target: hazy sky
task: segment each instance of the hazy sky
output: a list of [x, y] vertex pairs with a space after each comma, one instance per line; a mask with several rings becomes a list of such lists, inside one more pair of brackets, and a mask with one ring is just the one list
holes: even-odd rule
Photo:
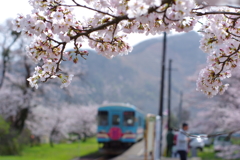
[[[0, 23], [3, 23], [6, 19], [11, 18], [17, 17], [15, 16], [19, 13], [21, 13], [26, 14], [31, 13], [31, 9], [32, 9], [30, 5], [28, 4], [28, 0], [5, 0], [1, 6], [0, 4]], [[148, 39], [152, 37], [158, 37], [161, 35], [155, 36], [147, 36], [139, 34], [135, 34], [133, 35], [129, 35], [128, 42], [132, 45], [134, 45], [144, 40]]]

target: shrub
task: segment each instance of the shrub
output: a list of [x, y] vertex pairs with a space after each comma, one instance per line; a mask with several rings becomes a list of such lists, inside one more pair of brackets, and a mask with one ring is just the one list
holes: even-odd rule
[[0, 148], [0, 155], [19, 155], [20, 153], [20, 149], [18, 141], [16, 134], [13, 133], [15, 132], [10, 129], [10, 125], [0, 116]]

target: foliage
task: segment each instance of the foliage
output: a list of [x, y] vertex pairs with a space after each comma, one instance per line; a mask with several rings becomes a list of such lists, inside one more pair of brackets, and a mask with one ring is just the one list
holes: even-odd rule
[[5, 136], [1, 137], [0, 153], [0, 155], [19, 155], [21, 151], [20, 148], [19, 144], [16, 138], [15, 138], [10, 135], [11, 136]]
[[83, 156], [97, 151], [98, 149], [98, 145], [95, 138], [87, 139], [86, 143], [80, 142], [82, 143], [77, 142], [73, 143], [57, 144], [56, 143], [54, 148], [53, 148], [46, 144], [43, 144], [39, 146], [31, 147], [25, 147], [21, 155], [22, 156], [0, 156], [0, 160], [70, 160], [76, 157]]
[[209, 147], [205, 147], [203, 150], [203, 152], [198, 152], [198, 156], [203, 160], [223, 160], [220, 158], [216, 157], [213, 149], [213, 146]]
[[10, 125], [0, 116], [0, 148], [0, 155], [18, 155], [20, 152], [20, 148], [17, 137], [15, 137], [14, 131], [10, 130]]
[[0, 137], [5, 135], [9, 133], [9, 127], [10, 127], [8, 123], [0, 116]]

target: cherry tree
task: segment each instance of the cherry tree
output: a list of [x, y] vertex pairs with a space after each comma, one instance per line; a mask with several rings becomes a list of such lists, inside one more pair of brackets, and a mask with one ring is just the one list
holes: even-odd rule
[[216, 154], [217, 156], [223, 158], [223, 159], [227, 159], [231, 160], [234, 159], [238, 159], [240, 158], [240, 154], [239, 149], [240, 151], [240, 146], [238, 145], [227, 145], [229, 146], [224, 146], [221, 151], [221, 152]]
[[[25, 53], [24, 45], [30, 42], [24, 39], [17, 33], [11, 30], [12, 26], [11, 20], [7, 20], [6, 23], [0, 25], [0, 47], [1, 58], [0, 65], [1, 69], [0, 84], [0, 97], [1, 103], [0, 110], [0, 114], [6, 121], [10, 123], [11, 128], [19, 134], [20, 134], [24, 127], [25, 121], [27, 119], [28, 115], [30, 109], [40, 104], [48, 106], [48, 105], [53, 106], [52, 104], [58, 105], [64, 101], [63, 97], [70, 99], [74, 96], [78, 95], [82, 92], [86, 91], [82, 89], [82, 87], [77, 84], [74, 84], [75, 82], [80, 80], [84, 72], [81, 65], [71, 67], [71, 69], [77, 68], [79, 70], [74, 71], [75, 75], [75, 81], [72, 86], [63, 90], [59, 88], [59, 83], [55, 81], [49, 82], [38, 90], [32, 88], [27, 80], [31, 73], [34, 68], [34, 62], [29, 59]], [[64, 65], [64, 71], [71, 72], [69, 65]]]
[[[207, 133], [210, 137], [212, 136], [214, 137], [219, 134], [223, 134], [227, 135], [231, 142], [236, 142], [240, 139], [235, 135], [238, 134], [239, 136], [240, 126], [239, 128], [240, 118], [239, 120], [240, 112], [240, 103], [237, 97], [239, 97], [240, 93], [238, 90], [240, 84], [239, 82], [240, 74], [237, 72], [235, 72], [232, 77], [232, 78], [227, 81], [230, 85], [229, 89], [220, 97], [218, 96], [214, 97], [214, 99], [210, 99], [207, 101], [199, 101], [197, 106], [203, 110], [199, 111], [193, 120], [191, 126], [199, 132], [203, 133]], [[221, 151], [215, 155], [225, 159], [240, 159], [240, 154], [239, 150], [240, 146], [238, 143], [235, 143], [224, 146], [221, 146]]]
[[[188, 99], [190, 99], [193, 101], [191, 105], [195, 105], [195, 107], [199, 109], [199, 111], [193, 120], [193, 128], [197, 128], [201, 131], [207, 133], [213, 133], [217, 131], [226, 132], [230, 132], [234, 130], [240, 130], [239, 124], [240, 102], [238, 98], [240, 94], [239, 90], [238, 89], [240, 86], [240, 81], [239, 83], [240, 75], [238, 71], [236, 70], [233, 75], [232, 78], [227, 80], [227, 81], [230, 85], [229, 89], [221, 96], [217, 96], [212, 99], [210, 99], [206, 100], [206, 98], [197, 94], [198, 93], [192, 92], [189, 94]], [[192, 75], [191, 80], [196, 78], [197, 77]]]
[[[12, 27], [11, 20], [9, 19], [5, 21], [6, 24], [0, 26], [0, 44], [1, 48], [0, 49], [1, 57], [1, 61], [2, 67], [1, 65], [2, 70], [1, 71], [0, 88], [2, 87], [5, 77], [6, 69], [7, 71], [7, 66], [11, 58], [11, 53], [17, 50], [19, 48], [15, 46], [20, 43], [17, 43], [20, 36], [20, 33], [18, 33], [12, 30]], [[16, 47], [15, 48], [15, 49], [12, 48]]]
[[27, 42], [23, 40], [18, 33], [12, 31], [12, 27], [11, 20], [7, 20], [5, 24], [0, 24], [0, 37], [1, 55], [1, 59], [0, 66], [1, 64], [0, 94], [1, 104], [0, 109], [0, 113], [4, 118], [6, 120], [10, 123], [11, 128], [19, 134], [24, 127], [24, 122], [27, 117], [28, 111], [29, 106], [33, 105], [32, 97], [35, 97], [34, 90], [36, 89], [31, 88], [26, 78], [29, 77], [33, 68], [33, 62], [29, 60], [25, 54], [24, 55], [23, 44]]
[[67, 108], [69, 117], [67, 122], [66, 120], [66, 124], [68, 127], [68, 132], [70, 133], [79, 135], [79, 137], [83, 138], [85, 141], [86, 137], [94, 135], [96, 132], [97, 108], [96, 106], [85, 106], [79, 107], [75, 105], [73, 105]]
[[35, 136], [37, 137], [48, 136], [50, 141], [50, 145], [53, 146], [53, 144], [54, 138], [58, 138], [62, 136], [62, 137], [66, 137], [67, 133], [66, 127], [63, 124], [63, 123], [67, 117], [64, 115], [61, 108], [48, 108], [41, 106], [39, 106], [35, 108], [31, 108], [30, 115], [27, 120], [26, 123], [27, 128], [30, 129], [31, 133]]
[[[198, 22], [202, 25], [199, 30], [203, 37], [200, 43], [200, 48], [208, 54], [207, 66], [200, 71], [196, 89], [211, 97], [217, 94], [221, 94], [228, 88], [228, 84], [221, 82], [225, 79], [231, 77], [232, 71], [238, 66], [239, 58], [239, 25], [240, 7], [236, 6], [220, 6], [210, 3], [197, 3], [193, 0], [95, 0], [97, 1], [87, 0], [79, 2], [76, 0], [30, 0], [29, 3], [33, 8], [32, 13], [27, 15], [19, 15], [13, 22], [15, 30], [32, 39], [32, 43], [27, 48], [27, 53], [32, 60], [36, 62], [43, 62], [43, 64], [35, 68], [35, 72], [28, 80], [32, 86], [37, 88], [39, 81], [46, 81], [50, 79], [57, 78], [62, 82], [62, 87], [68, 86], [74, 75], [70, 74], [65, 74], [61, 72], [61, 62], [67, 60], [77, 63], [79, 57], [85, 58], [88, 54], [87, 51], [82, 49], [85, 42], [100, 54], [108, 58], [120, 55], [127, 55], [132, 49], [126, 39], [129, 33], [153, 34], [153, 35], [171, 31], [182, 32], [192, 31]], [[92, 12], [91, 17], [80, 17], [87, 10]], [[72, 47], [74, 51], [68, 51], [67, 47]]]
[[239, 122], [239, 117], [238, 119], [239, 113], [235, 111], [237, 110], [232, 110], [228, 108], [219, 108], [219, 106], [215, 104], [216, 105], [211, 105], [211, 108], [207, 110], [199, 112], [196, 117], [193, 121], [191, 125], [193, 129], [194, 128], [199, 132], [210, 134], [213, 134], [217, 132], [222, 132], [220, 133], [235, 131], [236, 129], [236, 131], [240, 129], [238, 126]]
[[26, 122], [27, 126], [31, 131], [33, 135], [40, 137], [45, 136], [49, 137], [50, 143], [53, 146], [53, 142], [57, 139], [68, 138], [70, 134], [75, 133], [73, 134], [78, 134], [79, 136], [83, 135], [84, 137], [94, 135], [96, 132], [96, 123], [97, 107], [93, 106], [81, 106], [64, 104], [63, 107], [46, 107], [40, 106], [31, 109], [30, 115], [27, 121]]

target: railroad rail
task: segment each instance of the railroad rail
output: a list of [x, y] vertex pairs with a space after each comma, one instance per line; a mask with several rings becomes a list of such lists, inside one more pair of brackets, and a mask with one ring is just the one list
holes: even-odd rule
[[100, 155], [96, 153], [94, 154], [89, 155], [81, 157], [79, 157], [72, 160], [108, 160], [112, 159], [117, 156], [119, 155], [110, 155], [100, 154]]

